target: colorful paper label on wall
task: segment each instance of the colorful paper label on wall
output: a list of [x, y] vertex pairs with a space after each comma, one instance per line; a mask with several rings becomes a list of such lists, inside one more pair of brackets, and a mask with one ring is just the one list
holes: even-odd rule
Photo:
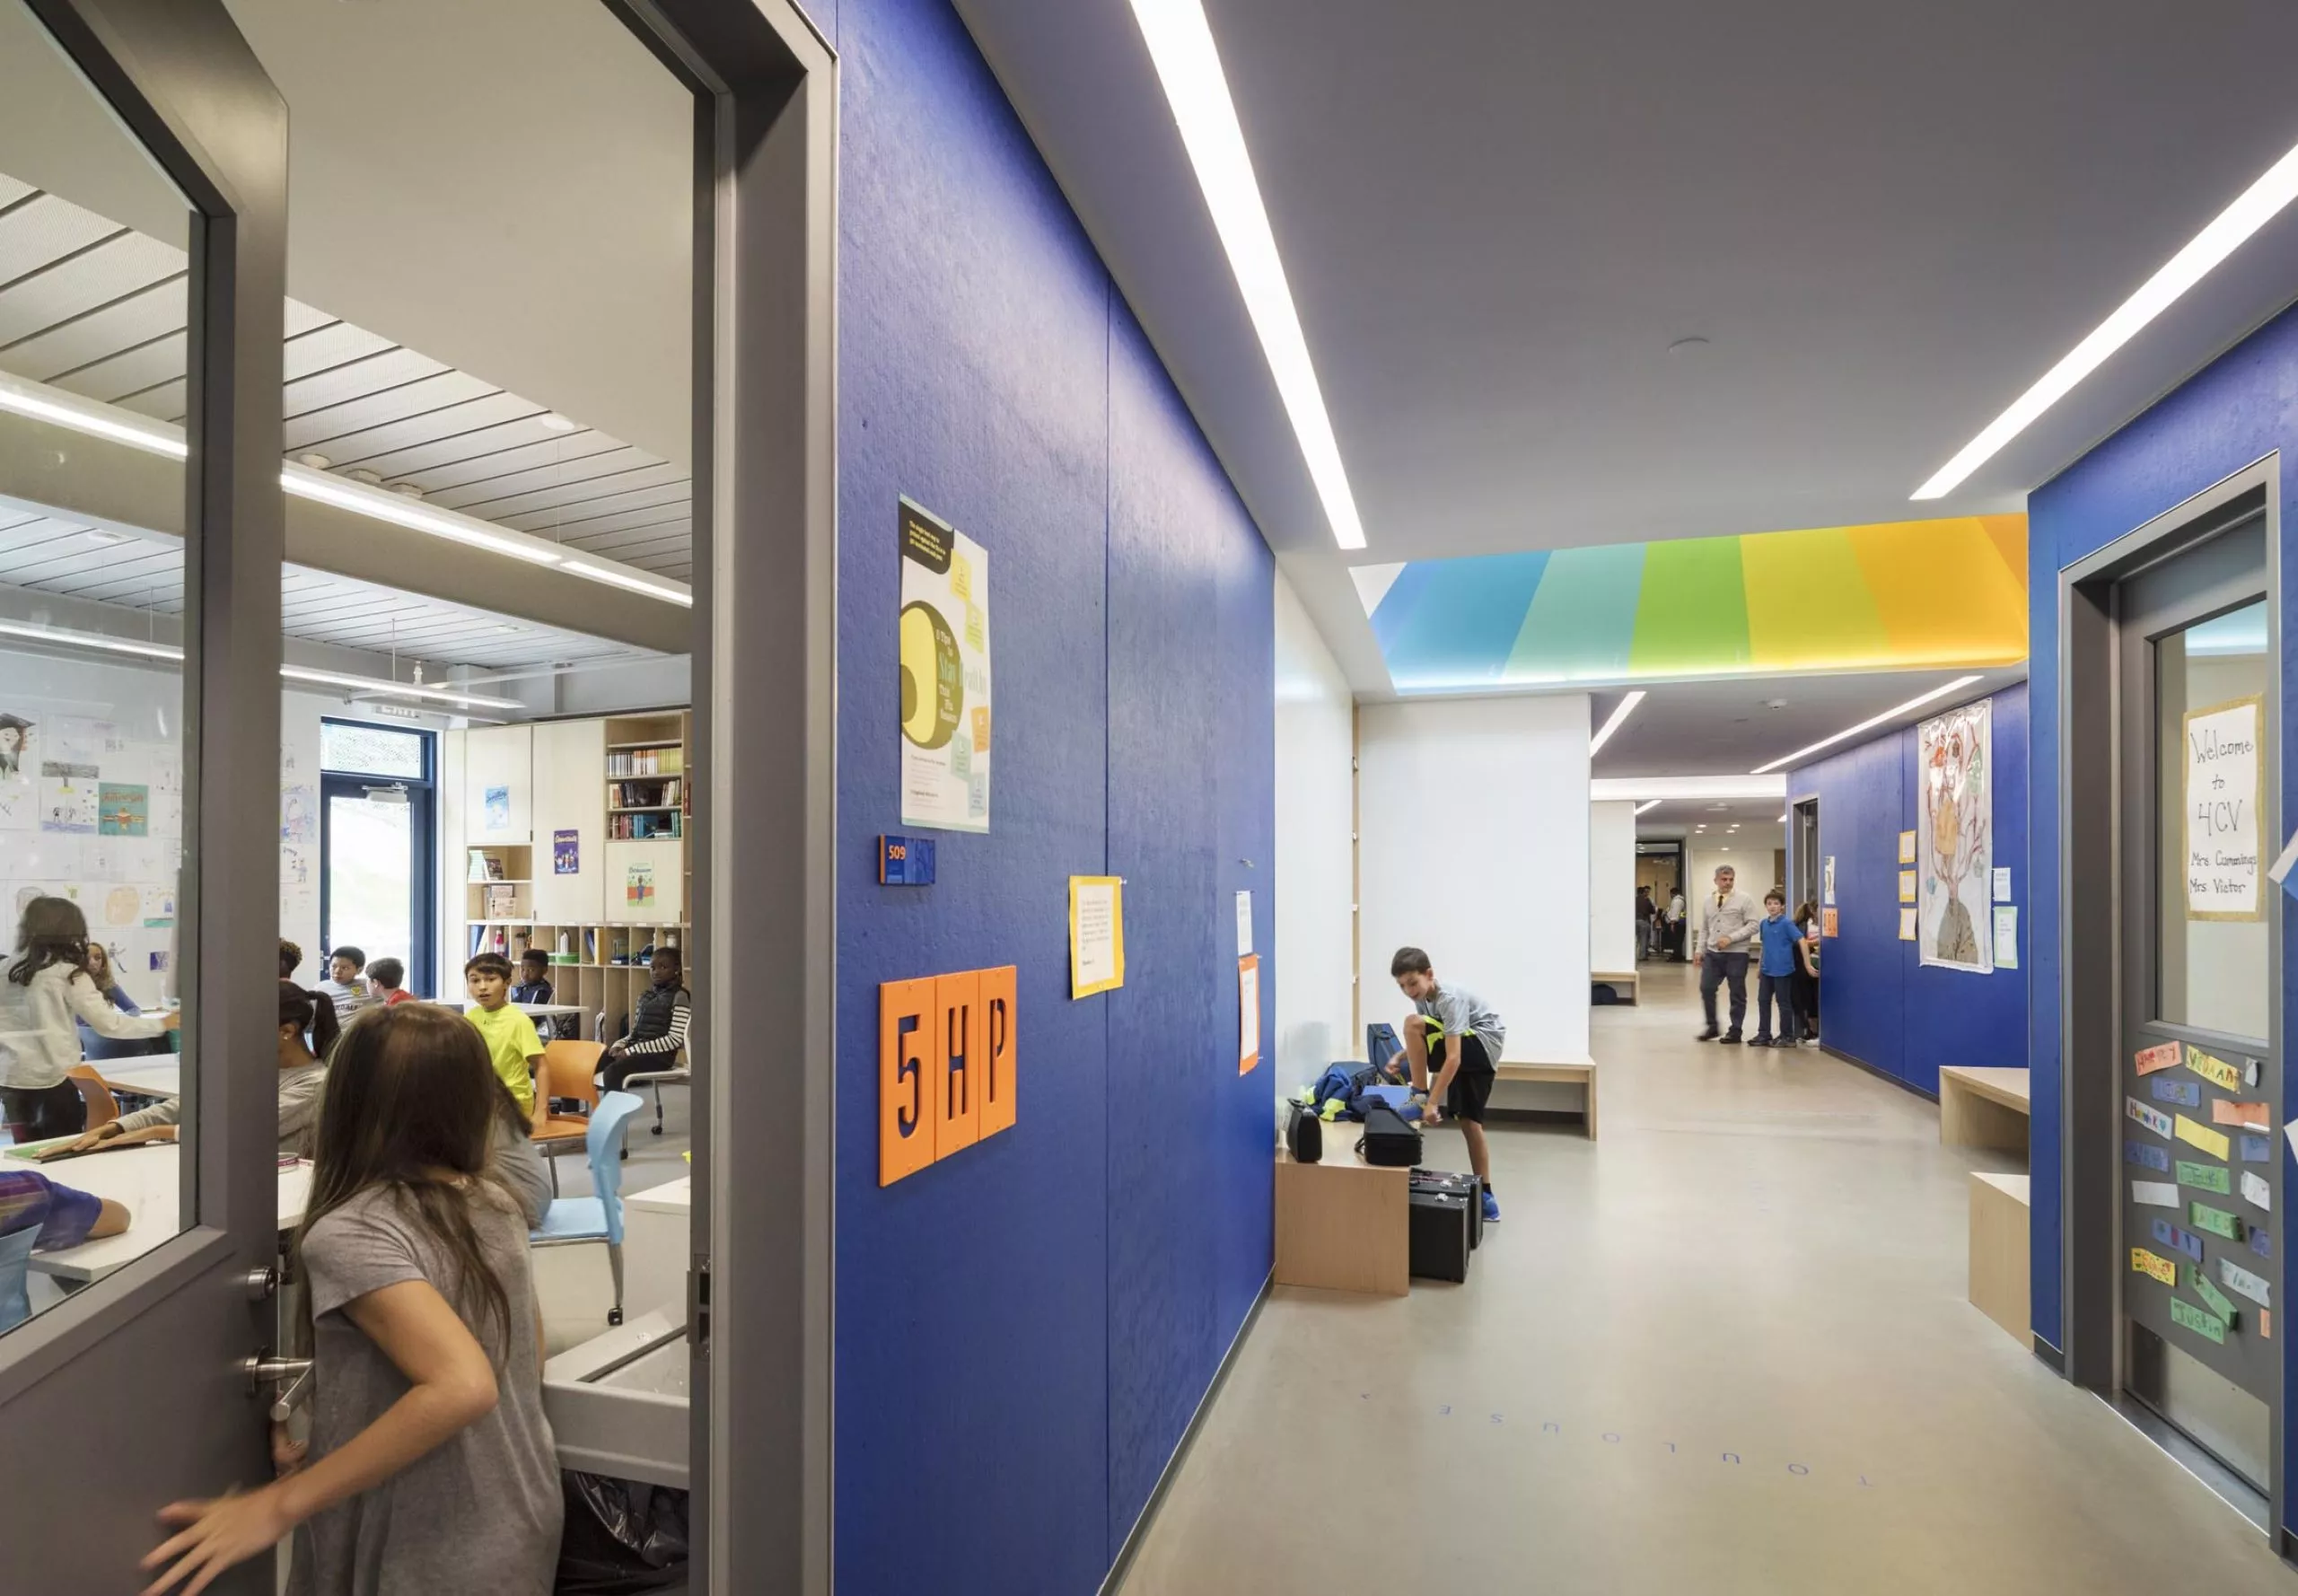
[[2188, 1223], [2199, 1231], [2240, 1241], [2242, 1234], [2242, 1221], [2233, 1213], [2197, 1202], [2190, 1202], [2188, 1206]]
[[2174, 1133], [2177, 1138], [2222, 1161], [2228, 1157], [2231, 1150], [2230, 1139], [2223, 1134], [2211, 1129], [2183, 1115], [2175, 1116]]
[[2173, 1183], [2134, 1180], [2130, 1183], [2133, 1201], [2140, 1205], [2175, 1208], [2182, 1205], [2177, 1186]]
[[2134, 1247], [2130, 1250], [2131, 1267], [2134, 1271], [2145, 1273], [2165, 1285], [2175, 1286], [2178, 1278], [2177, 1267], [2172, 1261], [2143, 1248]]
[[2228, 1171], [2222, 1167], [2181, 1160], [2176, 1162], [2177, 1183], [2223, 1195], [2231, 1193], [2232, 1187]]
[[2150, 1091], [2154, 1101], [2187, 1107], [2198, 1107], [2200, 1103], [2200, 1083], [2165, 1077], [2158, 1077], [2150, 1082]]
[[2269, 1162], [2272, 1155], [2270, 1136], [2245, 1135], [2238, 1137], [2241, 1161], [2248, 1162]]
[[2156, 1241], [2198, 1261], [2204, 1257], [2203, 1245], [2199, 1238], [2182, 1229], [2159, 1218], [2152, 1221], [2152, 1233]]
[[2214, 1100], [2212, 1106], [2213, 1123], [2219, 1126], [2238, 1127], [2254, 1131], [2265, 1131], [2271, 1124], [2271, 1108], [2266, 1102]]
[[2187, 1284], [2221, 1321], [2230, 1328], [2235, 1327], [2237, 1312], [2235, 1306], [2206, 1276], [2190, 1265], [2187, 1272]]
[[2270, 1286], [2267, 1279], [2245, 1269], [2222, 1257], [2218, 1261], [2219, 1279], [2230, 1290], [2256, 1302], [2261, 1307], [2270, 1307]]
[[2171, 1316], [2174, 1323], [2217, 1344], [2223, 1344], [2227, 1333], [2226, 1327], [2213, 1315], [2178, 1298], [2172, 1298], [2170, 1302]]
[[2235, 1066], [2189, 1045], [2187, 1050], [2186, 1067], [2226, 1091], [2234, 1092], [2241, 1090], [2242, 1083], [2241, 1074]]
[[2171, 1161], [2166, 1150], [2136, 1141], [2126, 1140], [2124, 1144], [2124, 1156], [2127, 1162], [2165, 1172], [2170, 1171]]
[[2126, 1098], [2126, 1115], [2149, 1130], [2165, 1136], [2172, 1136], [2174, 1127], [2171, 1116], [2135, 1098]]
[[983, 833], [989, 829], [990, 726], [993, 715], [987, 552], [973, 539], [905, 497], [899, 504], [898, 538], [901, 585], [898, 635], [900, 688], [900, 824]]
[[2241, 1191], [2244, 1199], [2262, 1211], [2271, 1212], [2271, 1188], [2269, 1183], [2262, 1177], [2253, 1171], [2243, 1171], [2241, 1176]]
[[2177, 1066], [2181, 1062], [2181, 1048], [2179, 1042], [2171, 1041], [2140, 1050], [2134, 1056], [2136, 1073], [2142, 1076]]
[[2262, 1258], [2271, 1260], [2273, 1255], [2270, 1232], [2254, 1226], [2250, 1228], [2246, 1239], [2247, 1244], [2253, 1252]]

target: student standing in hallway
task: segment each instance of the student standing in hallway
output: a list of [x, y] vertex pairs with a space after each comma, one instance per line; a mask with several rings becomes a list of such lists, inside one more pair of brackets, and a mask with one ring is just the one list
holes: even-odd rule
[[[1425, 1122], [1439, 1125], [1447, 1112], [1460, 1121], [1474, 1171], [1482, 1188], [1485, 1221], [1496, 1223], [1501, 1214], [1492, 1187], [1487, 1149], [1482, 1123], [1504, 1042], [1504, 1024], [1492, 1007], [1463, 987], [1439, 983], [1425, 951], [1405, 946], [1392, 956], [1391, 972], [1402, 992], [1414, 1002], [1415, 1013], [1402, 1027], [1415, 1092], [1425, 1095]], [[1431, 1081], [1432, 1065], [1441, 1072]]]
[[1752, 900], [1735, 889], [1736, 872], [1725, 864], [1715, 871], [1715, 890], [1706, 902], [1703, 914], [1700, 992], [1706, 1023], [1699, 1040], [1718, 1040], [1717, 987], [1729, 984], [1730, 1029], [1719, 1036], [1725, 1044], [1741, 1043], [1747, 1004], [1746, 982], [1749, 943], [1755, 934], [1758, 916]]
[[[1784, 893], [1776, 888], [1765, 897], [1765, 916], [1757, 925], [1761, 951], [1758, 1000], [1759, 1033], [1752, 1046], [1800, 1047], [1802, 1022], [1794, 982], [1803, 951], [1802, 932], [1785, 916]], [[1775, 1035], [1772, 1017], [1776, 1002], [1779, 1014], [1779, 1029]]]

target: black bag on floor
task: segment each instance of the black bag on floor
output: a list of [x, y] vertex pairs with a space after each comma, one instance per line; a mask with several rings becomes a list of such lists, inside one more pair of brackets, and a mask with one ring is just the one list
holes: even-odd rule
[[1410, 1191], [1416, 1195], [1425, 1192], [1448, 1193], [1461, 1197], [1468, 1205], [1469, 1219], [1469, 1243], [1471, 1250], [1480, 1247], [1483, 1224], [1483, 1212], [1481, 1183], [1475, 1175], [1414, 1169], [1409, 1177]]
[[1298, 1163], [1317, 1163], [1321, 1158], [1322, 1122], [1313, 1112], [1298, 1101], [1287, 1104], [1286, 1147], [1293, 1159]]
[[554, 1586], [555, 1596], [636, 1596], [648, 1592], [685, 1589], [689, 1568], [688, 1492], [567, 1469], [562, 1471], [565, 1515], [560, 1553]]
[[1409, 1167], [1417, 1163], [1422, 1153], [1422, 1133], [1404, 1120], [1392, 1109], [1374, 1100], [1368, 1100], [1363, 1109], [1364, 1131], [1355, 1149], [1367, 1164], [1386, 1167]]
[[1408, 1271], [1411, 1276], [1460, 1283], [1466, 1282], [1469, 1255], [1469, 1204], [1464, 1197], [1450, 1192], [1414, 1191], [1409, 1196]]

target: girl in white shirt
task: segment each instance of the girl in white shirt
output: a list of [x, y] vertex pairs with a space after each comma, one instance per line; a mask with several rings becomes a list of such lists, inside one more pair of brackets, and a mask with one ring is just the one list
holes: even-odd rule
[[77, 1134], [84, 1128], [85, 1105], [66, 1073], [83, 1060], [75, 1018], [101, 1036], [118, 1039], [154, 1037], [179, 1026], [179, 1014], [130, 1015], [118, 1011], [97, 988], [87, 971], [88, 929], [80, 907], [66, 899], [39, 896], [25, 906], [15, 943], [15, 956], [0, 977], [0, 1101], [11, 1136], [16, 1143]]

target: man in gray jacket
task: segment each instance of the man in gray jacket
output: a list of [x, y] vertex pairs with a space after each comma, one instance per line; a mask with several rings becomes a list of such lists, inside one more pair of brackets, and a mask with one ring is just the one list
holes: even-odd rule
[[1727, 864], [1715, 871], [1715, 891], [1703, 901], [1700, 990], [1706, 1024], [1697, 1040], [1718, 1040], [1717, 986], [1728, 983], [1730, 990], [1730, 1030], [1719, 1035], [1724, 1044], [1740, 1044], [1747, 1005], [1746, 984], [1750, 945], [1755, 940], [1759, 916], [1750, 897], [1735, 890], [1735, 871]]

